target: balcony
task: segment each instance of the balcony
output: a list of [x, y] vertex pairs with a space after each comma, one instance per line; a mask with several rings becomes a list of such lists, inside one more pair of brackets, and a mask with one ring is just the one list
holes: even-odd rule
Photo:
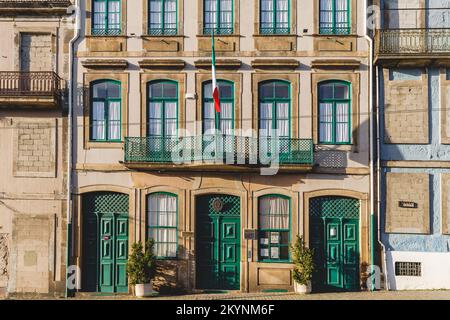
[[398, 7], [393, 3], [385, 1], [385, 7], [381, 10], [382, 22], [382, 27], [375, 31], [375, 52], [377, 62], [390, 65], [402, 64], [406, 65], [426, 65], [432, 63], [441, 63], [443, 59], [448, 59], [450, 52], [450, 8], [446, 7], [416, 7], [413, 5], [405, 7]]
[[72, 5], [71, 0], [0, 0], [0, 14], [10, 15], [31, 14], [56, 14], [58, 15], [71, 14], [67, 12], [67, 8]]
[[272, 166], [278, 163], [280, 171], [299, 172], [311, 170], [313, 165], [313, 142], [309, 139], [273, 138], [255, 138], [233, 135], [205, 135], [174, 138], [148, 137], [129, 137], [125, 139], [125, 156], [124, 165], [131, 169], [158, 171], [175, 171], [179, 170], [200, 171], [214, 171], [251, 172], [260, 170], [260, 168]]
[[378, 52], [379, 55], [448, 55], [450, 52], [450, 28], [441, 28], [439, 29], [399, 29], [377, 30]]
[[31, 108], [55, 108], [62, 105], [63, 100], [63, 96], [65, 89], [65, 82], [55, 72], [20, 72], [0, 71], [0, 107], [10, 107], [8, 106]]

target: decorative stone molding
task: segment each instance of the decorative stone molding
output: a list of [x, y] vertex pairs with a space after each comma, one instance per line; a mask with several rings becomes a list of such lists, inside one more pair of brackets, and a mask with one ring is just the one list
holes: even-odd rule
[[125, 69], [128, 67], [128, 63], [126, 60], [118, 59], [89, 59], [81, 62], [81, 63], [85, 68], [90, 69]]
[[352, 59], [347, 60], [337, 59], [323, 59], [321, 60], [313, 60], [311, 64], [311, 67], [317, 69], [352, 69], [356, 70], [360, 68], [361, 64], [360, 61]]
[[[219, 69], [227, 69], [236, 70], [240, 68], [242, 64], [241, 60], [235, 59], [220, 59], [216, 60], [216, 68]], [[199, 69], [205, 69], [210, 70], [212, 65], [212, 61], [210, 60], [201, 59], [194, 62], [195, 67]]]
[[145, 69], [167, 70], [181, 70], [185, 68], [185, 61], [184, 61], [180, 59], [145, 59], [138, 62], [140, 68]]
[[297, 69], [300, 65], [300, 61], [293, 59], [256, 59], [251, 62], [251, 66], [255, 69], [264, 69], [285, 70], [293, 70]]

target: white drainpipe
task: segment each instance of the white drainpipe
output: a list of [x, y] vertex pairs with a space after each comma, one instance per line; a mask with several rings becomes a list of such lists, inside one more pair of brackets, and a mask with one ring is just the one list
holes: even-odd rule
[[68, 297], [68, 276], [67, 269], [69, 266], [70, 256], [69, 235], [69, 231], [71, 228], [72, 217], [71, 212], [72, 178], [72, 150], [73, 128], [73, 87], [75, 82], [76, 85], [76, 77], [73, 81], [74, 73], [74, 43], [79, 39], [81, 22], [80, 0], [76, 0], [75, 5], [75, 34], [69, 43], [69, 70], [68, 93], [68, 130], [67, 137], [68, 141], [67, 150], [67, 215], [66, 242], [66, 276], [65, 297]]
[[[385, 276], [385, 281], [388, 291], [389, 289], [389, 285], [386, 261], [386, 249], [381, 240], [381, 203], [380, 199], [381, 195], [380, 154], [380, 128], [379, 111], [376, 111], [376, 118], [377, 123], [376, 134], [376, 146], [377, 150], [376, 169], [377, 173], [376, 177], [377, 187], [377, 204], [376, 206], [378, 215], [377, 216], [377, 240], [382, 249], [383, 261], [383, 272]], [[373, 40], [369, 33], [367, 26], [367, 21], [368, 17], [366, 14], [366, 19], [364, 20], [365, 32], [365, 37], [369, 44], [370, 52], [369, 61], [369, 94], [370, 116], [370, 135], [372, 136], [374, 132], [374, 106], [373, 91], [374, 85], [373, 81], [374, 69], [374, 49]], [[370, 195], [370, 203], [371, 217], [372, 219], [375, 212], [374, 190], [373, 183], [375, 178], [374, 173], [375, 166], [374, 163], [374, 139], [370, 138], [370, 178], [371, 182]], [[377, 88], [376, 92], [379, 93], [378, 75], [376, 83]], [[366, 13], [368, 10], [368, 0], [365, 0]], [[372, 238], [375, 234], [371, 234]], [[373, 13], [378, 15], [378, 12]], [[373, 223], [373, 218], [370, 222]], [[375, 263], [372, 260], [372, 265]], [[373, 273], [375, 270], [371, 270]], [[371, 230], [373, 230], [372, 226]]]

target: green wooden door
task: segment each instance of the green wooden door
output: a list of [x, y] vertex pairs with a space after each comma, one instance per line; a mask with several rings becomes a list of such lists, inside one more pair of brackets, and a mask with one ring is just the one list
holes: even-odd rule
[[313, 290], [318, 291], [352, 291], [359, 290], [359, 212], [360, 208], [359, 201], [355, 199], [339, 197], [318, 197], [310, 200], [310, 214], [311, 218], [310, 227], [310, 240], [311, 246], [314, 250], [314, 261], [316, 267], [313, 278]]
[[128, 292], [128, 285], [126, 271], [126, 264], [128, 256], [128, 195], [116, 193], [102, 192], [84, 195], [83, 200], [83, 243], [83, 291], [92, 292], [97, 292], [124, 293]]
[[236, 290], [240, 289], [240, 197], [217, 195], [209, 195], [197, 198], [196, 215], [197, 215], [196, 234], [197, 287], [201, 289], [213, 289]]

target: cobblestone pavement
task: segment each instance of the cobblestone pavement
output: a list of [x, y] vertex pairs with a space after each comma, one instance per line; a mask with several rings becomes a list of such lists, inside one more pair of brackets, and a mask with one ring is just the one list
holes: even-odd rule
[[[234, 292], [211, 294], [213, 293], [207, 293], [172, 296], [157, 296], [144, 299], [155, 300], [450, 300], [450, 291], [391, 291], [369, 292], [343, 293], [327, 293], [304, 295], [299, 295], [292, 293], [244, 293]], [[81, 294], [74, 298], [68, 300], [144, 300], [128, 295], [94, 294]], [[54, 299], [59, 300], [64, 298], [52, 298], [29, 295], [25, 297], [9, 297], [9, 299]]]

